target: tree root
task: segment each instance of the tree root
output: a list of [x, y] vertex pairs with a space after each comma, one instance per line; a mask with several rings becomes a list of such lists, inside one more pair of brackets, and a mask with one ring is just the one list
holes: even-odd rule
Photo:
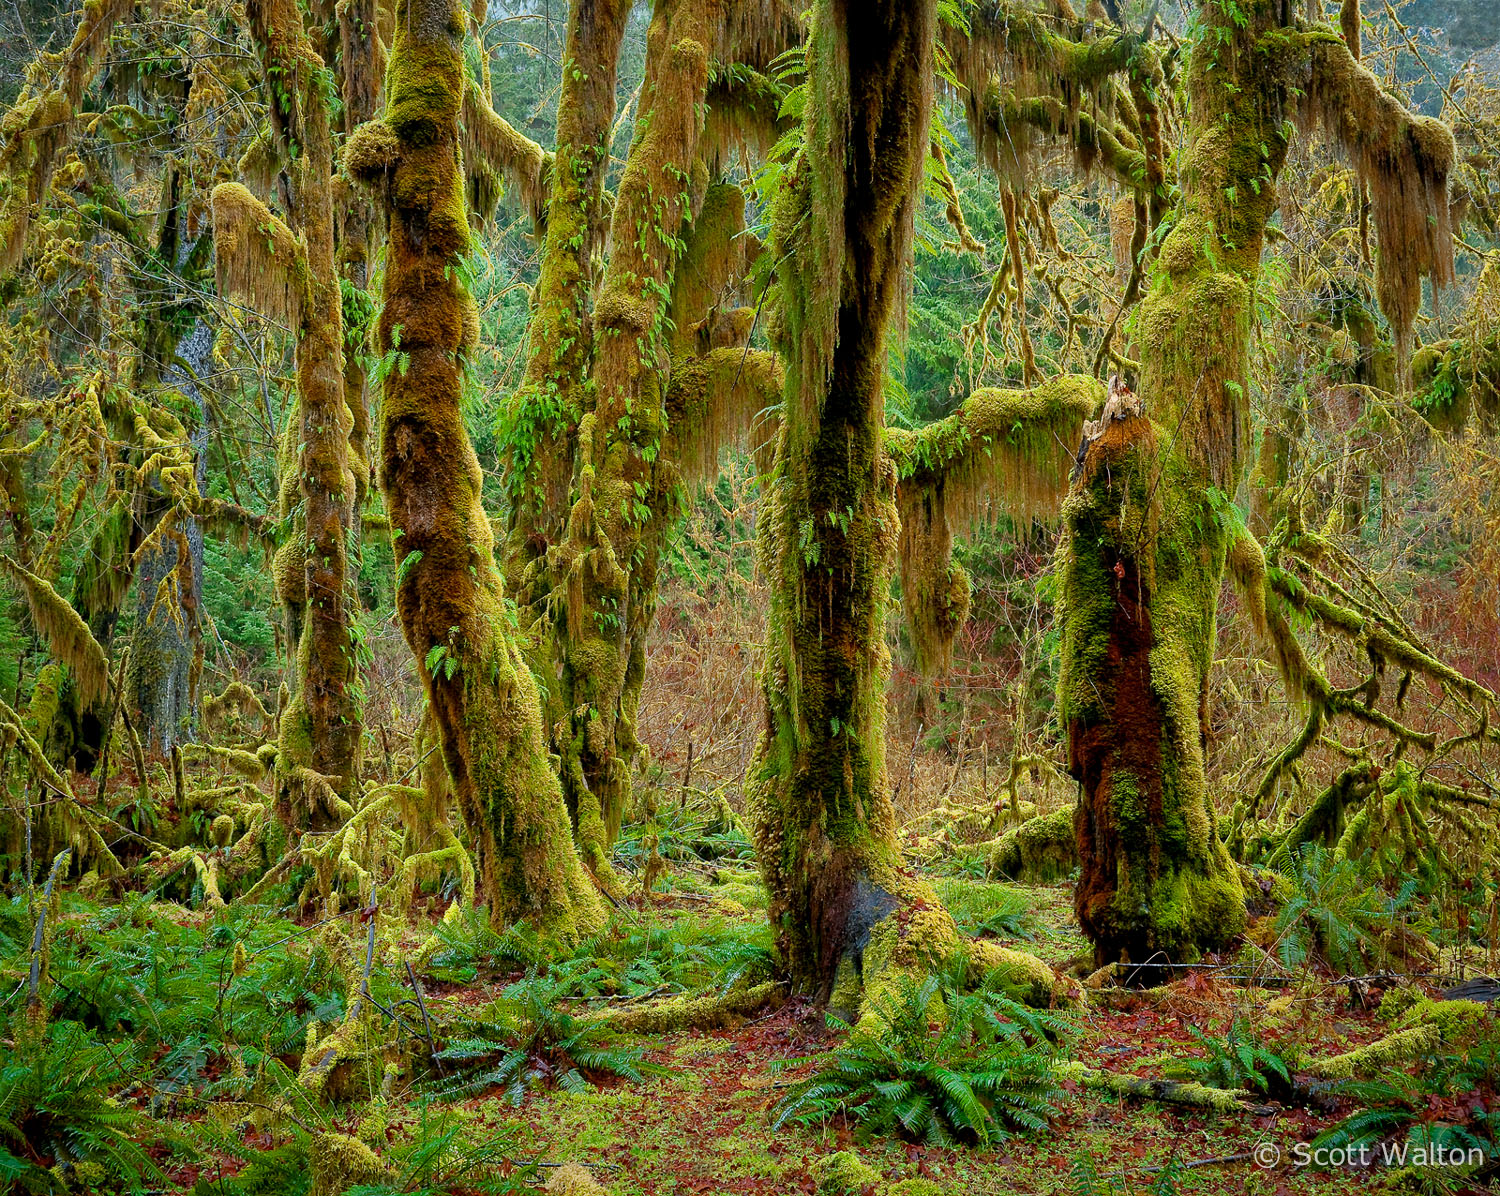
[[1055, 1074], [1060, 1081], [1071, 1081], [1089, 1089], [1109, 1092], [1122, 1097], [1191, 1107], [1222, 1113], [1254, 1112], [1262, 1111], [1259, 1106], [1248, 1104], [1253, 1095], [1246, 1090], [1213, 1088], [1194, 1083], [1148, 1079], [1132, 1075], [1122, 1075], [1090, 1068], [1080, 1062], [1071, 1061], [1059, 1064]]
[[606, 1025], [616, 1032], [639, 1034], [658, 1034], [691, 1029], [701, 1030], [723, 1028], [733, 1025], [765, 1007], [779, 1005], [784, 989], [780, 983], [768, 982], [748, 988], [732, 989], [727, 993], [702, 997], [677, 997], [657, 1002], [602, 1011], [586, 1020]]

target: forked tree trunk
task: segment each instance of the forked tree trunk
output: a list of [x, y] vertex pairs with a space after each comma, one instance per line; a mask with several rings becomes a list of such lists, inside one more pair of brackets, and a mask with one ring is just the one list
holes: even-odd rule
[[514, 615], [505, 605], [488, 517], [481, 504], [482, 473], [465, 428], [460, 405], [466, 360], [477, 342], [478, 320], [473, 298], [462, 280], [470, 241], [457, 129], [464, 85], [462, 50], [466, 13], [454, 0], [400, 0], [386, 85], [386, 118], [363, 126], [350, 140], [346, 161], [356, 177], [382, 186], [390, 222], [379, 344], [382, 353], [401, 355], [402, 365], [385, 373], [381, 411], [379, 476], [399, 557], [397, 610], [431, 702], [453, 788], [478, 857], [479, 893], [497, 919], [526, 919], [555, 940], [573, 941], [604, 923], [604, 905], [577, 856], [561, 789], [549, 762], [536, 685], [514, 639]]

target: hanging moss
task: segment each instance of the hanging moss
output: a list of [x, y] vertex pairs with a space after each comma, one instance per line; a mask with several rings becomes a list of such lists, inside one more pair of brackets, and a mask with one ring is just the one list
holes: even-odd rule
[[87, 704], [103, 696], [109, 683], [109, 666], [107, 654], [72, 605], [60, 596], [48, 581], [35, 575], [8, 556], [0, 554], [0, 564], [26, 593], [37, 633], [46, 641], [54, 657], [67, 668], [81, 701]]
[[1379, 255], [1376, 265], [1376, 295], [1394, 333], [1398, 372], [1406, 380], [1413, 326], [1420, 307], [1424, 276], [1436, 287], [1453, 282], [1453, 235], [1447, 184], [1456, 157], [1453, 133], [1440, 120], [1411, 113], [1359, 60], [1356, 15], [1353, 44], [1329, 30], [1308, 37], [1308, 83], [1300, 114], [1304, 124], [1319, 123], [1350, 159], [1370, 196]]
[[895, 501], [897, 466], [884, 450], [883, 399], [887, 333], [899, 309], [929, 142], [935, 5], [893, 2], [853, 9], [836, 0], [822, 0], [814, 9], [808, 47], [804, 147], [784, 179], [771, 216], [779, 347], [787, 359], [781, 430], [761, 517], [761, 565], [772, 585], [763, 680], [767, 722], [749, 769], [749, 812], [779, 944], [793, 980], [857, 1022], [859, 1032], [879, 1033], [879, 997], [893, 993], [901, 977], [934, 969], [964, 949], [957, 928], [929, 885], [906, 869], [897, 846], [885, 756], [885, 690], [890, 666], [882, 629], [899, 527]]
[[494, 111], [477, 82], [470, 78], [465, 89], [462, 125], [464, 135], [463, 152], [470, 169], [482, 164], [500, 175], [515, 189], [537, 228], [544, 227], [547, 202], [547, 185], [553, 165], [552, 156], [535, 142], [520, 133]]

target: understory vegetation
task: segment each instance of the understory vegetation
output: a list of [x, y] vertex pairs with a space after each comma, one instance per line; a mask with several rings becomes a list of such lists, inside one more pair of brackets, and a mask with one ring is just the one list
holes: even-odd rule
[[0, 16], [0, 1189], [44, 1196], [470, 1196], [477, 1193], [1137, 1196], [1500, 1191], [1500, 9], [1464, 0], [487, 0], [26, 0]]

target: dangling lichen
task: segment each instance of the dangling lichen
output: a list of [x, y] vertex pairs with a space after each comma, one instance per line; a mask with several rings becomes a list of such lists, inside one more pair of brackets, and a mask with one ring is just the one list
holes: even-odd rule
[[132, 0], [86, 0], [76, 32], [67, 50], [56, 61], [44, 56], [38, 64], [38, 75], [7, 110], [0, 122], [0, 276], [16, 268], [24, 255], [31, 218], [40, 211], [52, 179], [54, 168], [71, 135], [71, 124], [90, 85], [106, 64], [105, 50], [116, 23], [131, 12]]

